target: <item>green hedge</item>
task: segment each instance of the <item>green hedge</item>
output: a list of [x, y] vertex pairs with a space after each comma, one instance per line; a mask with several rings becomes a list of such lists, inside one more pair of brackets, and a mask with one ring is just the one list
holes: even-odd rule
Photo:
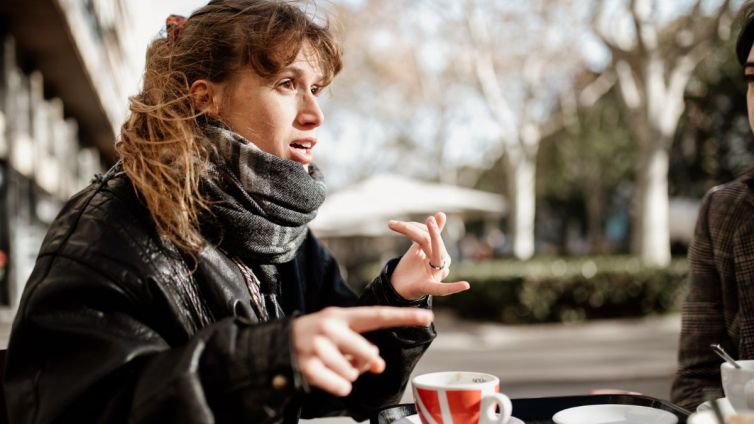
[[437, 308], [452, 310], [461, 318], [498, 321], [508, 323], [570, 322], [598, 318], [634, 317], [677, 310], [685, 294], [688, 265], [685, 259], [674, 260], [668, 268], [650, 268], [642, 266], [637, 258], [624, 256], [564, 259], [560, 258], [540, 258], [529, 261], [502, 260], [471, 264], [454, 265], [447, 281], [466, 280], [471, 283], [471, 290], [444, 298], [436, 296], [434, 303]]

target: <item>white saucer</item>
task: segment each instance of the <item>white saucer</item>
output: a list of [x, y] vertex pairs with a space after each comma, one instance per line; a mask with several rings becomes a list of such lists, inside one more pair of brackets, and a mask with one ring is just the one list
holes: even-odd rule
[[601, 404], [597, 405], [587, 405], [565, 409], [555, 414], [552, 419], [557, 424], [644, 424], [648, 423], [663, 424], [674, 424], [678, 422], [678, 418], [675, 415], [663, 410], [642, 406], [618, 404]]
[[[727, 398], [723, 397], [718, 399], [717, 400], [720, 407], [721, 411], [724, 416], [734, 415], [735, 411], [730, 403]], [[712, 409], [710, 401], [706, 401], [697, 406], [696, 412], [701, 412], [706, 410], [710, 410]]]
[[[413, 414], [415, 415], [410, 415], [393, 422], [393, 424], [421, 424], [420, 419], [417, 414]], [[511, 417], [507, 424], [525, 424], [524, 422], [517, 418]]]

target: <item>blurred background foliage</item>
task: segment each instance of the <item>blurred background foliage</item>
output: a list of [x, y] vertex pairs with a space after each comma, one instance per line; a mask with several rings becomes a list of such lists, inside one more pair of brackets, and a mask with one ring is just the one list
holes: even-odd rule
[[[356, 158], [343, 146], [343, 163], [334, 154], [326, 165], [353, 167], [348, 177], [357, 179], [381, 172], [395, 172], [502, 194], [509, 208], [501, 218], [466, 219], [462, 237], [449, 239], [455, 260], [451, 277], [470, 281], [473, 289], [450, 300], [436, 299], [436, 304], [470, 317], [521, 323], [629, 316], [677, 310], [684, 293], [687, 248], [690, 243], [699, 200], [711, 187], [736, 178], [754, 164], [754, 146], [747, 118], [745, 98], [746, 86], [734, 52], [738, 1], [581, 1], [509, 3], [464, 1], [384, 2], [366, 0], [342, 3], [347, 67], [332, 94], [331, 118], [341, 132], [347, 128], [340, 118], [360, 117]], [[354, 287], [366, 284], [389, 254], [399, 254], [407, 245], [399, 242], [346, 272]], [[532, 228], [531, 251], [517, 247], [528, 225]], [[350, 239], [351, 253], [367, 257], [369, 248]], [[527, 162], [535, 172], [530, 179], [519, 168]], [[353, 142], [353, 137], [345, 137], [334, 149]], [[344, 111], [340, 98], [352, 99]], [[532, 212], [520, 216], [531, 201]]]
[[491, 320], [512, 324], [552, 322], [575, 322], [588, 319], [629, 317], [678, 311], [678, 307], [685, 293], [685, 278], [687, 274], [687, 263], [684, 259], [673, 260], [669, 266], [661, 268], [646, 268], [636, 257], [620, 256], [575, 258], [540, 258], [526, 262], [505, 260], [493, 261], [473, 266], [457, 266], [450, 278], [472, 281], [474, 288], [451, 298], [437, 298], [433, 301], [437, 307], [448, 309], [465, 318]]

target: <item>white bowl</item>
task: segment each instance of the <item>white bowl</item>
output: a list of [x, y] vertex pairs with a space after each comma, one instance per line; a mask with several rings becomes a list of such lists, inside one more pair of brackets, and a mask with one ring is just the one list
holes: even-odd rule
[[553, 421], [557, 424], [645, 424], [649, 423], [658, 424], [675, 424], [679, 421], [675, 415], [663, 410], [643, 406], [616, 404], [602, 404], [598, 405], [588, 405], [570, 408], [560, 411], [553, 416]]

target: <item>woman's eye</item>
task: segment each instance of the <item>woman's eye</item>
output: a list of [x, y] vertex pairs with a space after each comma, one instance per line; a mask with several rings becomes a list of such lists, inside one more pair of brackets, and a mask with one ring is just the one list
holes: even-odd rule
[[754, 73], [750, 74], [745, 74], [744, 76], [744, 80], [748, 83], [754, 83]]
[[294, 87], [294, 85], [293, 80], [288, 79], [281, 81], [279, 84], [279, 86], [287, 89], [293, 89]]
[[311, 93], [316, 96], [321, 93], [322, 89], [322, 87], [318, 86], [312, 86], [310, 89]]

